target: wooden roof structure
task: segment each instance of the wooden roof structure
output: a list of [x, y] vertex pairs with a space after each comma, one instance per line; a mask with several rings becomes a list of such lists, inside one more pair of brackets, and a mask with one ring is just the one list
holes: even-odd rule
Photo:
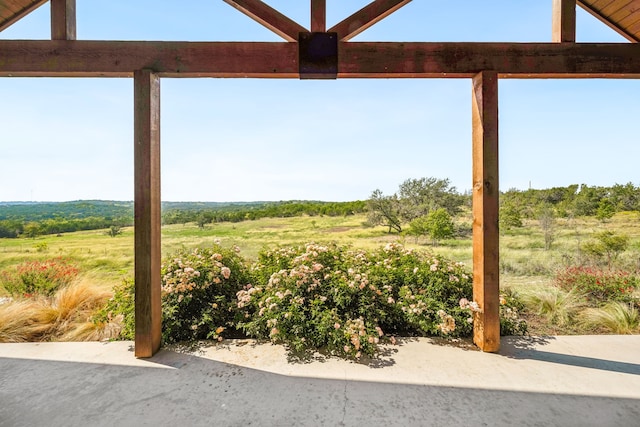
[[[577, 4], [585, 10], [630, 41], [635, 42], [640, 42], [640, 0], [578, 0]], [[1, 31], [47, 2], [47, 0], [0, 0], [0, 31]]]
[[[351, 78], [467, 78], [471, 80], [473, 188], [473, 297], [481, 310], [474, 314], [474, 342], [484, 351], [497, 352], [500, 344], [498, 199], [499, 195], [498, 140], [498, 80], [502, 78], [640, 78], [640, 0], [549, 0], [552, 11], [552, 43], [400, 42], [351, 42], [353, 37], [408, 4], [412, 0], [375, 0], [331, 28], [326, 29], [326, 0], [311, 0], [311, 26], [305, 28], [260, 0], [222, 0], [283, 38], [285, 42], [76, 41], [76, 0], [51, 0], [51, 40], [0, 40], [0, 77], [134, 77], [135, 296], [136, 316], [135, 351], [136, 357], [151, 357], [161, 345], [160, 246], [160, 79], [167, 77], [244, 77], [322, 79]], [[578, 4], [632, 43], [576, 43], [576, 8]], [[0, 0], [0, 32], [46, 2], [42, 0]]]

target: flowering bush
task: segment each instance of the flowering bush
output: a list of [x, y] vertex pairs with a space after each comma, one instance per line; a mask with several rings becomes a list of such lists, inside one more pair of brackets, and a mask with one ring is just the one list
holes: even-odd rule
[[555, 279], [557, 285], [564, 290], [567, 291], [574, 289], [578, 292], [583, 294], [591, 301], [596, 303], [613, 300], [629, 302], [633, 300], [632, 292], [640, 286], [640, 276], [624, 271], [604, 270], [599, 268], [587, 267], [568, 267], [557, 272]]
[[517, 295], [512, 292], [508, 292], [500, 295], [500, 335], [525, 335], [528, 330], [528, 325], [525, 320], [520, 317], [520, 311], [524, 309], [524, 305]]
[[205, 339], [216, 339], [221, 340], [224, 335], [235, 330], [236, 301], [236, 293], [250, 282], [249, 271], [243, 260], [236, 251], [222, 248], [218, 243], [210, 247], [190, 251], [182, 250], [165, 260], [162, 266], [162, 286], [163, 338], [165, 342]]
[[471, 329], [463, 310], [459, 307], [458, 300], [471, 292], [471, 281], [460, 265], [445, 260], [430, 253], [410, 251], [395, 243], [374, 252], [355, 250], [333, 244], [325, 246], [313, 244], [303, 246], [262, 252], [254, 269], [255, 277], [269, 278], [267, 282], [256, 287], [248, 286], [237, 294], [237, 307], [243, 311], [244, 321], [239, 325], [250, 335], [288, 344], [295, 350], [324, 348], [331, 353], [354, 358], [375, 354], [381, 341], [394, 341], [390, 334], [401, 333], [411, 335], [466, 335]]
[[105, 305], [92, 316], [91, 320], [94, 324], [115, 329], [118, 337], [123, 340], [134, 340], [135, 336], [135, 288], [133, 280], [125, 280], [119, 285], [114, 287], [112, 296]]
[[67, 261], [61, 258], [56, 258], [43, 261], [32, 261], [23, 263], [19, 265], [13, 270], [6, 270], [0, 273], [0, 283], [8, 293], [15, 297], [29, 297], [35, 295], [51, 296], [61, 287], [67, 285], [78, 277], [78, 269]]

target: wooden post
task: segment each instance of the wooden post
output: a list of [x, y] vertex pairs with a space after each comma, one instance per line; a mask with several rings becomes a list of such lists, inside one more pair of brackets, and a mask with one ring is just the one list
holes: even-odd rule
[[52, 40], [76, 40], [76, 0], [51, 0], [51, 36]]
[[474, 314], [474, 342], [483, 352], [498, 352], [500, 344], [499, 296], [499, 233], [498, 222], [499, 200], [498, 161], [498, 77], [496, 71], [482, 71], [473, 78], [472, 112], [473, 152], [473, 297], [482, 311]]
[[134, 137], [135, 141], [134, 158], [135, 200], [134, 204], [135, 218], [135, 357], [151, 357], [159, 349], [161, 341], [161, 207], [160, 184], [160, 78], [150, 70], [139, 70], [134, 72]]
[[310, 25], [311, 32], [326, 32], [326, 0], [311, 0], [311, 27]]
[[566, 42], [575, 43], [576, 39], [576, 0], [553, 0], [552, 33], [552, 42]]

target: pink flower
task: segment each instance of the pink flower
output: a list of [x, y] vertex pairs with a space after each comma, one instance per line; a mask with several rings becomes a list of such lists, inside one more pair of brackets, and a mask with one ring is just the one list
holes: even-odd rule
[[222, 267], [221, 269], [221, 273], [225, 279], [229, 279], [231, 272], [231, 270], [227, 267]]
[[341, 325], [339, 323], [335, 323], [334, 326], [335, 329], [339, 329]]

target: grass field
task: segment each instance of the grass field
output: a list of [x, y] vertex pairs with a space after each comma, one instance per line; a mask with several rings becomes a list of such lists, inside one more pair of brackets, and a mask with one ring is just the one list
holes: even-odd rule
[[[471, 236], [441, 242], [435, 248], [427, 238], [417, 239], [388, 232], [384, 227], [364, 227], [364, 215], [344, 217], [311, 217], [273, 218], [235, 223], [210, 224], [201, 229], [194, 224], [163, 226], [162, 231], [163, 256], [170, 254], [178, 249], [205, 246], [218, 238], [224, 246], [238, 246], [244, 258], [255, 259], [261, 248], [282, 245], [294, 245], [309, 242], [336, 242], [363, 248], [375, 248], [390, 242], [399, 242], [409, 247], [431, 249], [452, 259], [463, 262], [471, 268], [472, 246]], [[640, 215], [635, 212], [617, 214], [612, 220], [604, 223], [592, 218], [558, 219], [554, 231], [555, 239], [550, 250], [544, 250], [544, 236], [536, 221], [527, 221], [524, 227], [504, 231], [501, 236], [501, 278], [503, 284], [519, 287], [545, 285], [558, 267], [583, 260], [580, 247], [596, 233], [605, 229], [630, 236], [630, 248], [619, 256], [618, 264], [629, 271], [640, 269]], [[133, 228], [124, 228], [121, 236], [109, 237], [104, 230], [70, 233], [59, 236], [43, 236], [33, 239], [0, 239], [0, 270], [31, 260], [42, 260], [55, 257], [63, 257], [76, 263], [84, 274], [89, 274], [97, 281], [105, 284], [113, 284], [133, 275]]]
[[[470, 271], [472, 266], [472, 243], [471, 236], [441, 242], [434, 247], [429, 239], [387, 233], [384, 227], [365, 227], [365, 215], [343, 217], [304, 217], [265, 219], [235, 223], [210, 224], [201, 229], [194, 224], [163, 226], [162, 231], [163, 256], [167, 256], [179, 249], [207, 246], [217, 240], [225, 247], [238, 246], [244, 259], [253, 260], [262, 248], [315, 242], [319, 243], [336, 242], [359, 248], [376, 248], [391, 242], [399, 242], [408, 247], [432, 250], [456, 261], [464, 262]], [[576, 265], [587, 259], [580, 247], [598, 232], [606, 230], [629, 235], [629, 248], [618, 256], [616, 267], [632, 272], [640, 273], [640, 215], [635, 212], [618, 214], [605, 223], [592, 218], [557, 219], [554, 229], [554, 239], [551, 249], [545, 250], [544, 235], [537, 221], [527, 221], [523, 227], [503, 231], [500, 243], [501, 287], [523, 294], [548, 290], [552, 285], [555, 271], [563, 266]], [[134, 261], [133, 257], [134, 233], [133, 228], [124, 228], [122, 234], [115, 237], [108, 236], [104, 230], [70, 233], [59, 236], [44, 236], [33, 239], [0, 239], [0, 271], [11, 268], [26, 261], [43, 260], [59, 257], [69, 260], [79, 267], [82, 279], [93, 283], [106, 290], [133, 276]], [[597, 327], [588, 329], [576, 326], [575, 322], [565, 325], [551, 325], [539, 316], [528, 316], [533, 333], [581, 333], [597, 331]], [[471, 218], [461, 220], [470, 228]], [[553, 304], [560, 305], [557, 294]]]

